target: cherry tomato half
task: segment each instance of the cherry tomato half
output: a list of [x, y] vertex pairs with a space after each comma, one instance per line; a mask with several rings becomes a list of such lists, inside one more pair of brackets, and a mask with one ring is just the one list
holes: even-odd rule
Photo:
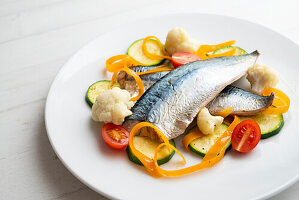
[[249, 119], [243, 121], [237, 125], [233, 131], [232, 135], [231, 140], [232, 145], [235, 150], [245, 153], [250, 151], [256, 147], [260, 140], [261, 136], [261, 130], [257, 122], [251, 119]]
[[123, 126], [112, 124], [114, 123], [107, 123], [103, 125], [102, 130], [102, 136], [106, 144], [115, 149], [121, 149], [127, 146], [128, 146], [129, 140], [129, 133]]
[[171, 61], [173, 66], [175, 67], [173, 68], [178, 68], [178, 67], [193, 61], [201, 60], [200, 59], [197, 55], [191, 53], [185, 52], [177, 52], [173, 54], [172, 57]]

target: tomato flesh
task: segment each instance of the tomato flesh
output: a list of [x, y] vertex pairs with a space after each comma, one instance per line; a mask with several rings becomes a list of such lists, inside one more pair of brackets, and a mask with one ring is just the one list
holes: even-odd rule
[[171, 61], [173, 66], [175, 67], [173, 68], [178, 68], [178, 67], [191, 62], [196, 61], [201, 59], [196, 55], [191, 53], [185, 52], [177, 52], [173, 54], [172, 57]]
[[261, 136], [261, 130], [257, 122], [251, 119], [249, 119], [243, 121], [237, 125], [233, 131], [231, 139], [231, 141], [233, 148], [239, 152], [245, 153], [250, 151], [256, 147], [260, 140]]
[[128, 146], [129, 140], [129, 133], [123, 126], [112, 124], [114, 123], [107, 123], [103, 125], [102, 130], [102, 135], [103, 139], [107, 145], [115, 149], [122, 149], [127, 146]]

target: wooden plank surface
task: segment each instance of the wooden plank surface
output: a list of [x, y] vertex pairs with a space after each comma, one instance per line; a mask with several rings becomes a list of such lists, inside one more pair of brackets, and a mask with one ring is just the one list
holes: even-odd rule
[[[162, 1], [154, 0], [134, 0], [128, 1], [116, 0], [0, 0], [0, 131], [0, 199], [10, 200], [19, 199], [27, 200], [38, 199], [52, 200], [107, 199], [87, 187], [74, 177], [62, 164], [56, 156], [48, 140], [44, 124], [44, 109], [46, 98], [50, 85], [58, 71], [68, 58], [82, 46], [99, 35], [116, 26], [141, 17], [148, 17], [165, 13], [190, 12], [198, 12], [222, 14], [249, 20], [266, 26], [285, 35], [299, 44], [299, 4], [297, 0], [276, 1], [270, 0], [259, 1], [217, 0], [210, 1], [194, 0], [179, 1], [175, 0], [166, 0]], [[283, 199], [288, 200], [299, 198], [299, 183], [271, 198], [273, 200]]]

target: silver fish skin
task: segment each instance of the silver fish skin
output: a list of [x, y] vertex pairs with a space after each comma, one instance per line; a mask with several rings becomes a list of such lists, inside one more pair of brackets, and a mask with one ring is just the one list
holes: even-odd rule
[[[223, 110], [229, 108], [234, 108], [234, 110], [230, 113], [243, 116], [248, 116], [256, 114], [267, 108], [272, 105], [274, 98], [274, 93], [269, 96], [262, 96], [255, 94], [249, 92], [237, 87], [229, 85], [223, 90], [206, 106], [211, 114], [214, 115]], [[125, 89], [129, 91], [131, 95], [138, 93], [138, 88], [136, 83], [133, 77], [124, 72], [118, 76], [118, 81], [123, 89]], [[168, 73], [169, 71], [159, 72], [145, 75], [141, 75], [140, 77], [144, 85], [144, 89], [146, 90], [157, 81]], [[132, 70], [140, 72], [144, 72], [152, 69], [159, 68], [156, 66], [140, 66], [136, 67], [131, 67]]]
[[183, 133], [188, 126], [193, 120], [200, 110], [205, 106], [228, 85], [245, 75], [247, 69], [255, 63], [258, 57], [259, 53], [257, 51], [246, 55], [226, 57], [221, 57], [197, 61], [186, 64], [172, 71], [171, 71], [150, 87], [140, 98], [135, 104], [132, 109], [133, 114], [127, 117], [123, 125], [126, 128], [130, 131], [134, 125], [142, 121], [150, 122], [163, 132], [168, 139], [175, 138]]
[[206, 106], [210, 113], [213, 115], [225, 109], [232, 108], [233, 108], [233, 110], [231, 114], [234, 114], [244, 116], [248, 116], [256, 114], [267, 108], [272, 105], [274, 98], [274, 93], [273, 93], [269, 96], [262, 96], [255, 94], [249, 92], [237, 87], [230, 85], [229, 85], [223, 90]]

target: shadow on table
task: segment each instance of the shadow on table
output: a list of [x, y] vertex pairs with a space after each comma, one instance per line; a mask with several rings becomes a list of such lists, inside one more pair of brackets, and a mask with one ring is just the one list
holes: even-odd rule
[[65, 199], [77, 200], [82, 199], [91, 200], [95, 199], [99, 200], [104, 200], [108, 199], [90, 189], [82, 183], [76, 178], [67, 170], [59, 159], [56, 155], [48, 139], [44, 121], [42, 117], [39, 123], [39, 133], [36, 139], [38, 151], [38, 155], [36, 156], [39, 161], [39, 166], [38, 170], [40, 170], [40, 174], [43, 176], [45, 184], [49, 186], [48, 187], [49, 193], [53, 194], [53, 199], [62, 199], [67, 200]]

